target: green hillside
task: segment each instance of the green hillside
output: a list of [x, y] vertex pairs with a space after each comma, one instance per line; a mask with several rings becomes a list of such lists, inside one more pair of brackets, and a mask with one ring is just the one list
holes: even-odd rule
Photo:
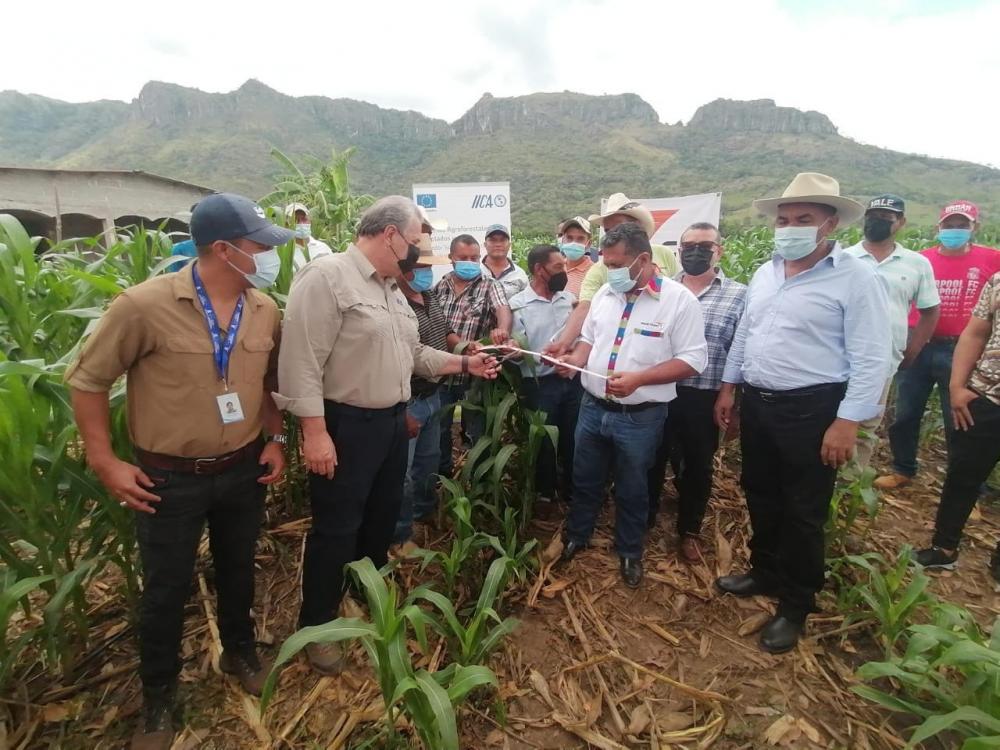
[[405, 193], [415, 181], [510, 180], [515, 227], [525, 231], [549, 231], [562, 216], [593, 210], [602, 196], [619, 190], [637, 198], [721, 191], [728, 222], [751, 222], [750, 200], [779, 192], [796, 171], [823, 171], [840, 179], [844, 192], [860, 198], [888, 190], [906, 196], [916, 221], [931, 221], [942, 203], [960, 197], [980, 202], [990, 220], [1000, 215], [1000, 171], [976, 164], [905, 154], [856, 143], [840, 135], [825, 115], [780, 107], [768, 100], [748, 102], [718, 100], [702, 107], [688, 125], [664, 125], [650, 105], [634, 94], [592, 96], [563, 92], [503, 99], [485, 95], [455, 124], [353, 100], [286, 96], [253, 80], [233, 92], [215, 94], [151, 81], [130, 104], [106, 101], [75, 105], [9, 91], [0, 93], [0, 165], [141, 169], [212, 186], [260, 195], [268, 191], [279, 168], [268, 154], [275, 146], [296, 159], [328, 157], [331, 148], [357, 147], [351, 172], [356, 189], [374, 194]]

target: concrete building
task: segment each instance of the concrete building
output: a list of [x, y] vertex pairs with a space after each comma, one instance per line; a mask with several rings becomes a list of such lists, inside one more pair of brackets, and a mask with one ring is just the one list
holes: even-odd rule
[[186, 232], [192, 204], [214, 191], [209, 188], [140, 171], [114, 170], [85, 170], [0, 167], [0, 213], [11, 214], [20, 220], [30, 235], [44, 237], [50, 244], [76, 237], [90, 237], [103, 234], [108, 242], [114, 242], [116, 228], [140, 224], [154, 229], [165, 222], [168, 232]]

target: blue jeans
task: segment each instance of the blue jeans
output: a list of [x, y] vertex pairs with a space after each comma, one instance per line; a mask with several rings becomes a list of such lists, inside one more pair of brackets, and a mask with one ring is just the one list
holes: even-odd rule
[[438, 469], [440, 452], [440, 437], [441, 421], [438, 414], [441, 406], [439, 391], [427, 397], [412, 399], [407, 406], [407, 413], [420, 424], [419, 435], [408, 440], [408, 460], [404, 486], [403, 500], [394, 533], [394, 543], [403, 543], [411, 537], [413, 520], [434, 513], [437, 503], [435, 473]]
[[525, 404], [528, 408], [545, 412], [546, 424], [555, 426], [559, 429], [558, 444], [558, 455], [549, 439], [543, 440], [536, 466], [536, 489], [539, 495], [550, 498], [554, 498], [557, 488], [557, 479], [561, 476], [558, 488], [563, 502], [569, 502], [572, 495], [572, 478], [574, 451], [574, 436], [583, 391], [578, 378], [568, 379], [553, 374], [537, 378], [525, 377], [521, 386]]
[[618, 413], [603, 409], [589, 393], [585, 392], [578, 418], [575, 439], [574, 472], [574, 493], [567, 521], [567, 540], [581, 544], [589, 542], [604, 499], [606, 482], [613, 461], [616, 509], [615, 544], [618, 555], [623, 558], [641, 559], [643, 549], [643, 537], [647, 524], [649, 506], [647, 477], [660, 443], [668, 404], [657, 405], [638, 412]]
[[950, 444], [953, 428], [949, 394], [949, 386], [955, 342], [931, 340], [924, 348], [910, 367], [899, 372], [896, 377], [895, 419], [888, 433], [893, 456], [893, 472], [910, 478], [917, 474], [917, 452], [919, 443], [921, 423], [932, 388], [937, 385], [944, 421], [946, 445]]

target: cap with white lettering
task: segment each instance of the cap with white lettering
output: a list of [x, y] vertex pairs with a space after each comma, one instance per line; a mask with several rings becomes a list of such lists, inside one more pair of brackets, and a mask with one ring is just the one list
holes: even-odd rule
[[901, 214], [905, 214], [905, 204], [903, 199], [897, 195], [891, 194], [883, 194], [872, 199], [867, 203], [866, 211], [877, 210], [886, 210]]

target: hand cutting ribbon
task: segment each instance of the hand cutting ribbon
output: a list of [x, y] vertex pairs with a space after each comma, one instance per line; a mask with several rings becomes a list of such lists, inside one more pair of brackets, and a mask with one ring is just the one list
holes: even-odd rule
[[543, 353], [524, 349], [510, 345], [504, 344], [502, 345], [492, 345], [480, 347], [480, 351], [487, 350], [507, 351], [513, 354], [530, 355], [542, 360], [549, 362], [554, 365], [590, 375], [607, 381], [609, 375], [596, 372], [580, 367], [573, 365], [559, 359]]

